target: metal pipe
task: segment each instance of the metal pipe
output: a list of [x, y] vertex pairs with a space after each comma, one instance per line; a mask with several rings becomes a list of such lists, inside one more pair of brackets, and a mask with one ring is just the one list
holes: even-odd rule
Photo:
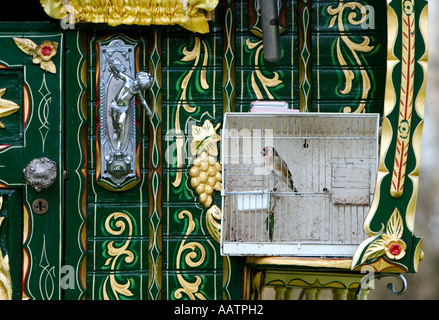
[[260, 0], [261, 17], [263, 38], [264, 58], [266, 60], [272, 62], [279, 60], [281, 55], [280, 50], [279, 27], [278, 4], [278, 0]]

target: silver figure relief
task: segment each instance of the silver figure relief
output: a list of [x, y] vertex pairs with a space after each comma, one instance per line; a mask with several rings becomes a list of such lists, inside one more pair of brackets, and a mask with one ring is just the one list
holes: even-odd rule
[[151, 87], [153, 80], [152, 76], [146, 72], [135, 72], [135, 45], [127, 44], [122, 39], [114, 39], [107, 45], [100, 45], [100, 119], [101, 165], [103, 178], [108, 178], [114, 183], [119, 185], [129, 178], [135, 176], [136, 152], [136, 114], [135, 100], [137, 99], [145, 110], [147, 116], [152, 114], [144, 97], [144, 91]]

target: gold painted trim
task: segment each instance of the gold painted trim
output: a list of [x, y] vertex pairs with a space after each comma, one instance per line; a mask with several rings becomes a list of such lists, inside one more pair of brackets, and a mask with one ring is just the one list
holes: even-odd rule
[[402, 81], [400, 89], [398, 124], [396, 146], [390, 193], [394, 198], [398, 198], [402, 196], [404, 188], [406, 172], [408, 153], [409, 149], [413, 107], [414, 84], [415, 64], [415, 41], [416, 21], [413, 0], [402, 0], [404, 3], [411, 2], [411, 9], [402, 8], [402, 44], [401, 67], [401, 79]]
[[[392, 77], [394, 68], [399, 62], [399, 61], [394, 52], [395, 43], [398, 35], [398, 27], [399, 27], [397, 14], [391, 6], [387, 4], [388, 34], [387, 63], [384, 114], [381, 135], [380, 150], [379, 165], [376, 184], [375, 191], [371, 207], [365, 219], [363, 227], [366, 234], [370, 236], [375, 236], [379, 234], [384, 230], [385, 226], [383, 225], [382, 229], [377, 232], [373, 232], [370, 228], [370, 224], [378, 209], [381, 199], [381, 187], [383, 179], [389, 174], [389, 170], [386, 166], [385, 161], [390, 145], [392, 141], [393, 133], [392, 125], [387, 117], [394, 109], [396, 102], [396, 92], [393, 83]], [[362, 250], [370, 242], [374, 239], [366, 239], [359, 247], [354, 255], [353, 261], [357, 261]]]
[[[115, 299], [119, 300], [121, 295], [128, 297], [133, 295], [129, 287], [133, 284], [129, 279], [123, 284], [117, 281], [115, 271], [118, 271], [118, 264], [121, 260], [129, 264], [135, 260], [135, 255], [133, 251], [129, 250], [133, 233], [133, 223], [130, 216], [123, 212], [114, 212], [107, 217], [104, 224], [105, 230], [112, 236], [120, 236], [127, 230], [127, 238], [123, 243], [123, 245], [118, 244], [114, 245], [115, 241], [110, 241], [106, 247], [106, 252], [109, 257], [105, 262], [104, 267], [109, 267], [111, 273], [104, 280], [102, 288], [104, 300], [111, 300], [108, 292], [110, 288], [114, 295]], [[110, 223], [112, 219], [115, 221], [114, 226]], [[109, 283], [109, 288], [107, 286]]]
[[221, 214], [222, 214], [221, 210], [218, 206], [214, 205], [206, 212], [206, 224], [208, 232], [217, 243], [220, 243], [221, 231]]
[[351, 269], [352, 259], [334, 259], [318, 258], [296, 257], [257, 257], [251, 256], [246, 258], [246, 264], [250, 265], [261, 266], [270, 266], [268, 265], [287, 267], [305, 267], [328, 268], [332, 268], [349, 270]]
[[[190, 106], [187, 97], [188, 84], [197, 68], [199, 68], [200, 58], [203, 54], [204, 58], [201, 64], [201, 74], [198, 80], [202, 88], [205, 90], [211, 88], [207, 80], [207, 69], [209, 58], [209, 53], [208, 48], [204, 40], [200, 40], [200, 37], [195, 37], [194, 40], [195, 41], [193, 49], [190, 51], [186, 45], [183, 49], [184, 57], [180, 60], [186, 62], [193, 61], [193, 65], [188, 73], [184, 77], [180, 86], [181, 92], [177, 104], [174, 127], [175, 125], [175, 132], [176, 138], [175, 142], [176, 152], [176, 165], [177, 169], [183, 168], [184, 160], [184, 133], [180, 121], [180, 112], [182, 107], [187, 113], [192, 113], [197, 110], [197, 106]], [[176, 173], [175, 180], [171, 183], [175, 188], [181, 185], [183, 176], [180, 169]]]
[[182, 261], [183, 257], [186, 265], [191, 268], [196, 268], [203, 264], [206, 260], [207, 256], [205, 247], [199, 242], [191, 241], [193, 242], [187, 242], [190, 235], [195, 229], [196, 225], [191, 212], [187, 210], [183, 210], [178, 213], [178, 219], [183, 220], [185, 215], [188, 219], [187, 228], [183, 239], [179, 246], [176, 258], [177, 280], [181, 287], [174, 291], [174, 298], [179, 299], [183, 298], [183, 292], [192, 300], [206, 300], [206, 298], [200, 290], [202, 286], [203, 278], [198, 275], [194, 275], [195, 281], [193, 282], [186, 280], [182, 273]]
[[268, 97], [269, 100], [274, 100], [275, 98], [271, 92], [270, 92], [269, 88], [274, 88], [278, 86], [284, 82], [281, 80], [278, 72], [273, 71], [273, 77], [269, 78], [263, 75], [260, 64], [263, 46], [263, 41], [261, 40], [254, 42], [253, 43], [249, 37], [245, 42], [249, 50], [255, 50], [254, 65], [254, 69], [251, 73], [251, 86], [255, 95], [257, 100], [264, 100], [264, 96], [262, 92], [257, 83], [256, 78], [258, 79], [261, 84], [264, 91]]
[[[423, 131], [424, 121], [422, 120], [415, 130], [412, 139], [412, 147], [415, 155], [416, 163], [414, 170], [407, 176], [412, 180], [413, 186], [413, 194], [407, 207], [406, 220], [407, 228], [414, 233], [415, 213], [418, 191], [421, 155], [422, 135]], [[417, 96], [415, 99], [415, 111], [420, 118], [424, 120], [425, 101], [427, 83], [428, 67], [428, 53], [429, 49], [428, 44], [428, 5], [426, 5], [420, 14], [419, 23], [419, 27], [425, 46], [425, 51], [423, 56], [418, 60], [418, 64], [422, 67], [424, 75], [424, 79]]]
[[[22, 283], [24, 284], [26, 283], [26, 279], [30, 270], [31, 259], [30, 258], [30, 254], [28, 250], [24, 244], [27, 242], [30, 234], [30, 215], [28, 209], [25, 204], [24, 206], [23, 204], [23, 220], [22, 237], [23, 244], [22, 259]], [[23, 285], [22, 292], [22, 300], [28, 300], [30, 299], [29, 294], [28, 296], [25, 289]]]

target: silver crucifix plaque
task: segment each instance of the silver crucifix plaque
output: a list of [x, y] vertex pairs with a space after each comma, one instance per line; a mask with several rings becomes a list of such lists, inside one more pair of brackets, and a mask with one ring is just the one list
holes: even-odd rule
[[135, 72], [135, 45], [128, 43], [116, 38], [106, 45], [100, 45], [100, 73], [99, 78], [100, 100], [100, 118], [101, 178], [109, 179], [118, 187], [131, 177], [135, 176], [136, 154], [136, 98], [145, 109], [146, 115], [152, 115], [144, 96], [144, 91], [151, 87], [153, 79], [148, 72]]

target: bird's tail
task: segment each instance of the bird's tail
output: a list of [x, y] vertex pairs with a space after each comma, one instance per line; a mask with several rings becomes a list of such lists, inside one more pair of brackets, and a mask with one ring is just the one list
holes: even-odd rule
[[291, 177], [288, 177], [288, 181], [289, 187], [293, 192], [297, 193], [298, 191], [296, 187], [294, 185], [293, 181]]

